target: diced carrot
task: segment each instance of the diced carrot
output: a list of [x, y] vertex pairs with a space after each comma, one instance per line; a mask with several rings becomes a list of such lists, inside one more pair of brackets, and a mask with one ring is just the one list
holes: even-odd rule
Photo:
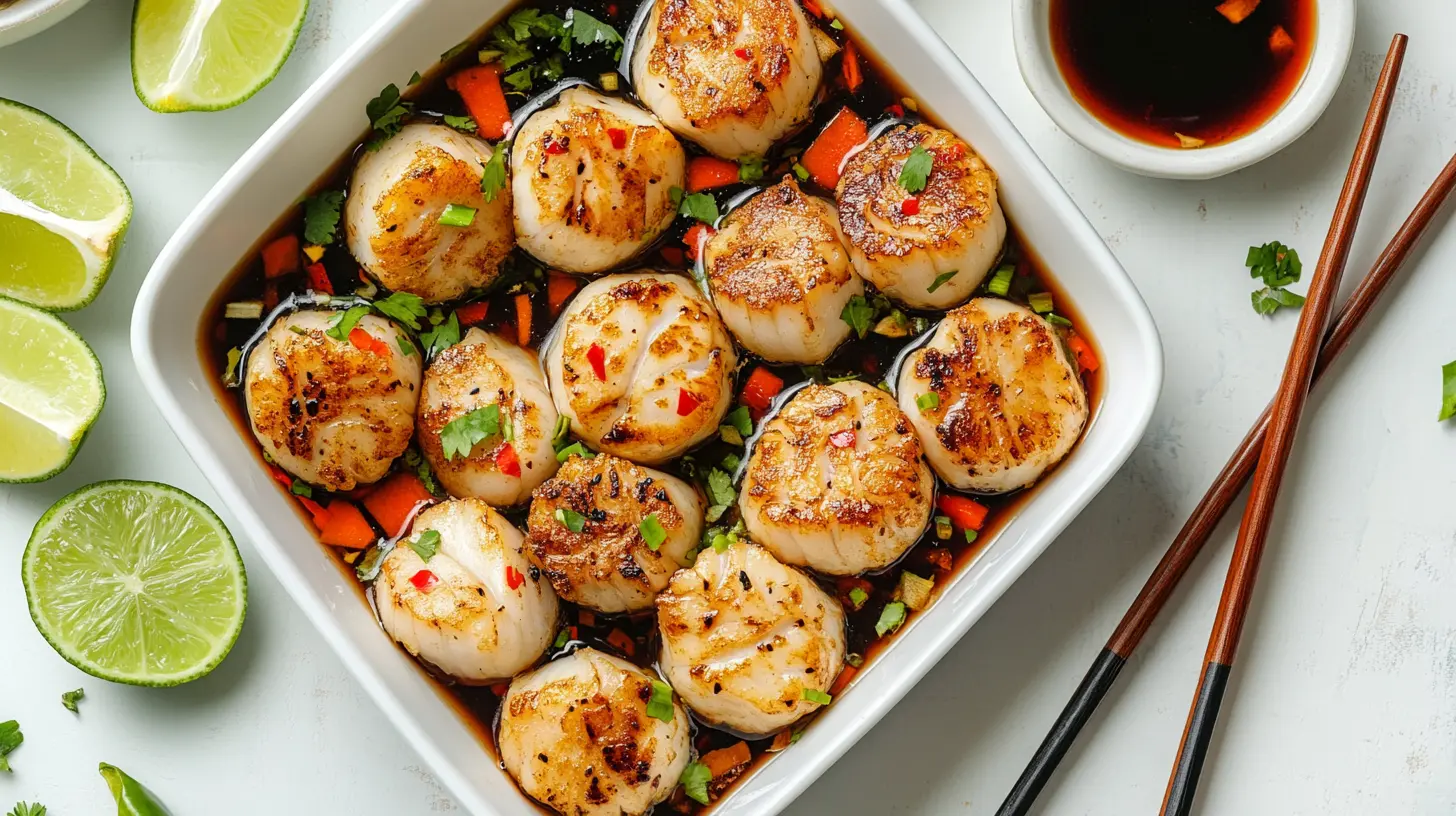
[[305, 496], [297, 496], [298, 500], [309, 512], [315, 525], [321, 529], [327, 524], [329, 517], [328, 509], [324, 507], [312, 499]]
[[953, 567], [954, 560], [950, 551], [942, 548], [931, 548], [926, 551], [925, 556], [927, 562], [938, 572], [949, 572]]
[[1068, 340], [1068, 346], [1076, 358], [1081, 369], [1090, 372], [1095, 372], [1100, 366], [1100, 362], [1095, 352], [1087, 341], [1078, 335], [1072, 334]]
[[515, 310], [518, 345], [525, 348], [530, 345], [533, 318], [532, 305], [529, 293], [523, 292], [514, 295], [514, 306]]
[[434, 502], [435, 498], [414, 473], [399, 472], [380, 483], [376, 490], [363, 499], [364, 506], [387, 535], [392, 538], [402, 534], [420, 507]]
[[627, 656], [631, 657], [635, 655], [636, 644], [629, 635], [619, 628], [612, 629], [607, 638], [607, 643], [620, 651]]
[[700, 762], [708, 768], [713, 778], [718, 778], [743, 765], [749, 763], [752, 759], [751, 752], [746, 742], [740, 740], [733, 745], [708, 752], [701, 757]]
[[371, 335], [362, 328], [354, 327], [349, 334], [349, 340], [352, 345], [361, 350], [369, 351], [380, 356], [388, 356], [391, 352], [389, 345], [383, 341]]
[[692, 193], [733, 184], [739, 182], [739, 165], [735, 162], [711, 156], [697, 156], [689, 162], [687, 170], [687, 192]]
[[1272, 53], [1278, 56], [1287, 56], [1295, 50], [1295, 42], [1291, 35], [1281, 25], [1276, 25], [1269, 38], [1269, 46]]
[[484, 321], [488, 312], [488, 303], [484, 301], [478, 301], [459, 307], [456, 311], [457, 319], [462, 326], [472, 326]]
[[754, 369], [749, 376], [744, 386], [741, 401], [751, 409], [761, 412], [766, 411], [772, 403], [773, 398], [777, 396], [784, 387], [784, 381], [767, 369], [761, 366]]
[[937, 500], [937, 506], [943, 514], [949, 517], [953, 525], [962, 530], [979, 530], [983, 525], [989, 512], [989, 508], [967, 497], [953, 494], [942, 494]]
[[696, 223], [686, 231], [683, 240], [686, 250], [686, 254], [689, 259], [696, 261], [702, 246], [707, 239], [713, 235], [715, 231], [711, 226], [701, 223]]
[[845, 85], [850, 94], [856, 94], [864, 80], [857, 49], [852, 40], [845, 40], [842, 58], [841, 70]]
[[593, 611], [581, 607], [578, 611], [578, 623], [583, 626], [592, 627], [596, 626], [596, 617]]
[[565, 303], [578, 288], [578, 283], [576, 279], [560, 272], [550, 271], [547, 276], [547, 286], [548, 306], [552, 317], [558, 316]]
[[293, 480], [288, 474], [275, 464], [269, 464], [268, 469], [272, 478], [286, 489], [291, 489]]
[[322, 263], [312, 263], [306, 270], [309, 280], [310, 287], [317, 291], [332, 295], [335, 293], [330, 279]]
[[859, 670], [852, 666], [846, 665], [842, 669], [839, 675], [829, 691], [831, 697], [837, 698], [840, 694], [849, 684]]
[[475, 121], [480, 135], [489, 139], [501, 139], [507, 134], [511, 124], [511, 116], [501, 83], [502, 68], [498, 62], [473, 66], [450, 76], [446, 84], [461, 96], [467, 110]]
[[278, 238], [266, 245], [262, 251], [265, 278], [272, 279], [298, 271], [301, 264], [299, 237], [291, 234]]
[[1225, 0], [1214, 9], [1234, 25], [1242, 22], [1254, 12], [1260, 4], [1261, 0]]
[[814, 0], [802, 0], [802, 4], [806, 12], [818, 18], [823, 18], [825, 15], [821, 6]]
[[868, 140], [868, 131], [865, 121], [846, 106], [831, 121], [804, 153], [800, 162], [817, 184], [831, 190], [836, 187], [845, 158], [855, 149]]
[[373, 529], [357, 506], [347, 500], [335, 499], [328, 508], [328, 518], [320, 533], [320, 539], [324, 544], [351, 549], [364, 549], [375, 543], [376, 537]]

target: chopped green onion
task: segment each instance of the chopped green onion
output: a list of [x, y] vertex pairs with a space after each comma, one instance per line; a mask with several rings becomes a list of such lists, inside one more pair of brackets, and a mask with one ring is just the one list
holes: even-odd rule
[[803, 182], [808, 180], [810, 175], [808, 170], [800, 162], [794, 162], [791, 169], [798, 181]]
[[790, 745], [797, 743], [802, 737], [804, 733], [803, 730], [793, 731], [790, 741]]
[[583, 531], [586, 519], [583, 515], [567, 508], [559, 508], [554, 512], [554, 517], [556, 521], [571, 532], [575, 533], [579, 533]]
[[225, 386], [238, 385], [239, 366], [242, 356], [241, 348], [234, 347], [227, 352], [223, 380]]
[[1456, 415], [1456, 360], [1442, 366], [1442, 404], [1440, 413], [1437, 421], [1444, 421]]
[[856, 586], [851, 589], [848, 596], [854, 610], [858, 610], [862, 608], [864, 604], [868, 599], [868, 594], [863, 588]]
[[934, 586], [934, 581], [906, 571], [901, 573], [899, 584], [897, 588], [897, 596], [912, 610], [921, 612], [929, 603]]
[[836, 16], [830, 23], [830, 27], [835, 30], [839, 30], [843, 31], [844, 27], [840, 20]]
[[294, 495], [302, 496], [306, 498], [312, 498], [313, 494], [311, 486], [301, 480], [295, 479], [290, 486], [290, 492]]
[[875, 630], [878, 636], [882, 637], [897, 630], [904, 622], [906, 618], [906, 607], [903, 602], [895, 601], [886, 605], [881, 614], [875, 626]]
[[692, 761], [683, 771], [680, 781], [686, 795], [690, 798], [704, 805], [710, 804], [710, 799], [707, 787], [712, 778], [712, 774], [708, 767], [700, 762]]
[[587, 449], [579, 442], [575, 442], [557, 452], [557, 461], [564, 463], [573, 455], [588, 459], [594, 458], [594, 454]]
[[854, 668], [859, 668], [863, 666], [864, 662], [864, 655], [857, 653], [849, 653], [845, 659], [846, 664]]
[[645, 517], [639, 524], [639, 532], [650, 550], [657, 551], [666, 540], [667, 534], [655, 513]]
[[559, 632], [554, 642], [553, 647], [559, 649], [564, 648], [569, 641], [569, 630], [563, 627]]
[[1010, 265], [1005, 265], [997, 269], [987, 286], [987, 290], [992, 294], [1005, 297], [1009, 292], [1014, 273], [1014, 267]]
[[939, 288], [958, 274], [958, 270], [952, 270], [936, 276], [927, 288], [927, 293], [933, 293]]
[[570, 419], [565, 415], [559, 415], [557, 419], [553, 430], [552, 443], [554, 449], [558, 451], [562, 449], [569, 437], [570, 429]]
[[935, 410], [939, 408], [940, 404], [940, 399], [939, 394], [932, 392], [919, 395], [916, 399], [916, 405], [922, 412]]
[[452, 203], [448, 205], [439, 218], [439, 223], [446, 226], [461, 227], [471, 226], [477, 211], [473, 208]]
[[730, 453], [725, 455], [720, 464], [721, 468], [727, 471], [732, 472], [737, 470], [741, 463], [741, 458], [736, 454]]
[[224, 315], [225, 319], [235, 319], [254, 320], [261, 319], [264, 305], [262, 301], [240, 301], [226, 304]]
[[971, 529], [967, 529], [965, 532], [965, 536], [967, 543], [974, 543], [978, 537], [978, 531]]
[[618, 91], [619, 85], [619, 75], [615, 72], [608, 72], [600, 75], [598, 79], [602, 90], [610, 93]]
[[744, 439], [736, 428], [731, 425], [723, 425], [719, 427], [719, 437], [726, 443], [731, 445], [740, 446], [744, 444]]
[[934, 518], [936, 536], [938, 540], [949, 540], [953, 532], [953, 526], [949, 516], [939, 515]]
[[733, 541], [730, 535], [720, 533], [713, 536], [711, 541], [711, 545], [715, 552], [721, 553], [727, 551], [733, 543]]
[[803, 699], [820, 705], [829, 705], [832, 701], [832, 697], [823, 691], [812, 688], [803, 688], [802, 693]]
[[673, 722], [675, 714], [673, 704], [673, 691], [669, 685], [658, 680], [652, 680], [652, 694], [647, 705], [647, 716], [669, 723]]
[[1053, 295], [1049, 292], [1039, 292], [1028, 295], [1028, 302], [1033, 311], [1039, 314], [1047, 314], [1052, 312], [1054, 308], [1054, 302]]
[[1046, 320], [1054, 326], [1069, 327], [1073, 325], [1072, 321], [1060, 315], [1054, 313], [1046, 315]]

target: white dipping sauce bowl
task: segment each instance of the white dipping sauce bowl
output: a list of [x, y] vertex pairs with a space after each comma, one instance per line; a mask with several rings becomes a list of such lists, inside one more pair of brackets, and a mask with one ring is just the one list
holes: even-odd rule
[[66, 18], [86, 4], [90, 0], [17, 0], [13, 4], [0, 8], [0, 47], [16, 42], [41, 32]]

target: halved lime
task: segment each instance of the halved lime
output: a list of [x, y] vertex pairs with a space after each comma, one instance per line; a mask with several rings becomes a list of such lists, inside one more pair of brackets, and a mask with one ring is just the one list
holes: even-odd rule
[[69, 466], [106, 399], [100, 363], [84, 340], [55, 315], [0, 296], [0, 386], [0, 483], [38, 481], [52, 477]]
[[52, 310], [73, 310], [89, 304], [106, 280], [132, 214], [132, 201], [123, 180], [74, 133], [42, 111], [0, 97], [0, 293]]
[[246, 612], [246, 575], [239, 552], [223, 523], [207, 506], [185, 492], [160, 483], [111, 480], [84, 487], [59, 500], [37, 523], [23, 556], [22, 577], [33, 622], [59, 654], [81, 670], [106, 680], [136, 685], [173, 686], [202, 677], [216, 667], [228, 653], [240, 632]]
[[224, 109], [242, 103], [271, 81], [288, 58], [306, 16], [308, 0], [137, 0], [134, 10], [132, 37], [132, 66], [135, 89], [142, 102], [157, 112]]

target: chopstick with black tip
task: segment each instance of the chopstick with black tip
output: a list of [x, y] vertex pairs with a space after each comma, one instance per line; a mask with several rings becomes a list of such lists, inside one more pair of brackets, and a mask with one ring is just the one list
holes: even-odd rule
[[1161, 816], [1186, 816], [1190, 813], [1246, 618], [1286, 465], [1290, 457], [1306, 401], [1319, 346], [1351, 247], [1393, 101], [1407, 43], [1406, 35], [1396, 34], [1389, 48], [1308, 294], [1273, 405], [1272, 412], [1209, 641], [1205, 663], [1165, 795]]
[[[1266, 408], [1217, 476], [1159, 562], [997, 812], [998, 816], [1025, 816], [1134, 651], [1253, 472], [1269, 422], [1270, 408]], [[1456, 156], [1452, 157], [1435, 179], [1335, 319], [1327, 334], [1314, 373], [1315, 382], [1349, 345], [1357, 329], [1404, 264], [1456, 186]]]

